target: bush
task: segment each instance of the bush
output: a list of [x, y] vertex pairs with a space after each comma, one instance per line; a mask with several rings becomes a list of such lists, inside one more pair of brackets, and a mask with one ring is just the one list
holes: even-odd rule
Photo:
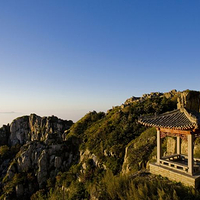
[[172, 200], [170, 199], [176, 200], [181, 199], [185, 200], [192, 199], [200, 199], [200, 195], [199, 191], [189, 187], [186, 187], [179, 183], [174, 183], [168, 180], [161, 177], [148, 174], [144, 173], [140, 173], [134, 176], [125, 176], [117, 175], [119, 176], [114, 176], [111, 171], [107, 171], [107, 172], [102, 180], [101, 184], [97, 184], [97, 183], [90, 188], [90, 193], [96, 193], [96, 198], [102, 199], [115, 200], [159, 200]]
[[0, 146], [0, 156], [3, 157], [4, 157], [8, 156], [9, 152], [9, 147], [6, 145], [2, 145], [4, 146]]

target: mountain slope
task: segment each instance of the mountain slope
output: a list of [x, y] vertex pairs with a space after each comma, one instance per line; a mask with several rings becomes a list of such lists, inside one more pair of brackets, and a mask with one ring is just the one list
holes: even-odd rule
[[[152, 186], [153, 190], [156, 190], [151, 199], [163, 198], [166, 193], [173, 190], [174, 199], [180, 195], [180, 191], [192, 197], [199, 195], [197, 190], [194, 195], [191, 190], [187, 190], [181, 185], [171, 184], [170, 180], [165, 182], [145, 173], [138, 173], [139, 170], [145, 170], [148, 166], [149, 160], [154, 159], [156, 143], [155, 140], [155, 129], [147, 129], [136, 122], [140, 115], [148, 115], [156, 113], [161, 113], [172, 110], [176, 108], [176, 99], [180, 92], [172, 91], [168, 93], [151, 93], [140, 98], [132, 97], [120, 106], [113, 107], [105, 113], [101, 112], [98, 113], [94, 111], [87, 114], [75, 124], [71, 121], [62, 120], [55, 117], [46, 117], [42, 118], [35, 115], [27, 116], [14, 120], [12, 124], [1, 128], [0, 133], [1, 140], [0, 147], [0, 162], [1, 180], [0, 187], [1, 199], [31, 199], [58, 199], [63, 198], [63, 193], [66, 199], [122, 199], [123, 195], [131, 199], [133, 191], [137, 190], [138, 198], [148, 192], [146, 188]], [[118, 188], [114, 196], [110, 193], [114, 188]], [[138, 180], [142, 181], [142, 185], [138, 186]], [[166, 186], [171, 188], [166, 191]], [[155, 189], [159, 185], [159, 191]], [[131, 177], [135, 177], [133, 182]], [[154, 180], [158, 183], [153, 184]], [[149, 185], [148, 180], [151, 180]]]

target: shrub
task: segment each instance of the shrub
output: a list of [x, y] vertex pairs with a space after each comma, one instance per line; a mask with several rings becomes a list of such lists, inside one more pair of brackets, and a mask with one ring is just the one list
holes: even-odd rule
[[9, 147], [6, 145], [2, 145], [4, 146], [0, 146], [0, 156], [2, 157], [6, 157], [9, 153]]

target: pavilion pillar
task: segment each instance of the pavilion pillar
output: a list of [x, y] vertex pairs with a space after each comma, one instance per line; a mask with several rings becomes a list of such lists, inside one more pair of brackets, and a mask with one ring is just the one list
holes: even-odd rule
[[194, 137], [193, 134], [190, 134], [187, 136], [188, 140], [188, 173], [191, 175], [193, 175], [193, 141]]
[[180, 136], [177, 136], [177, 154], [181, 155], [179, 154], [181, 154], [181, 140]]
[[157, 130], [157, 164], [160, 165], [161, 151], [161, 135], [160, 130]]

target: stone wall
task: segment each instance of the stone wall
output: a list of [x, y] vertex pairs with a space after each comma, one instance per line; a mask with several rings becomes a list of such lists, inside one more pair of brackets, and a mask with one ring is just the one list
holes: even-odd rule
[[185, 173], [177, 172], [175, 170], [169, 169], [165, 167], [156, 165], [157, 164], [150, 164], [150, 172], [153, 174], [160, 175], [164, 177], [166, 177], [173, 181], [180, 182], [187, 186], [191, 186], [195, 188], [197, 188], [199, 186], [200, 180], [200, 176], [190, 176]]

